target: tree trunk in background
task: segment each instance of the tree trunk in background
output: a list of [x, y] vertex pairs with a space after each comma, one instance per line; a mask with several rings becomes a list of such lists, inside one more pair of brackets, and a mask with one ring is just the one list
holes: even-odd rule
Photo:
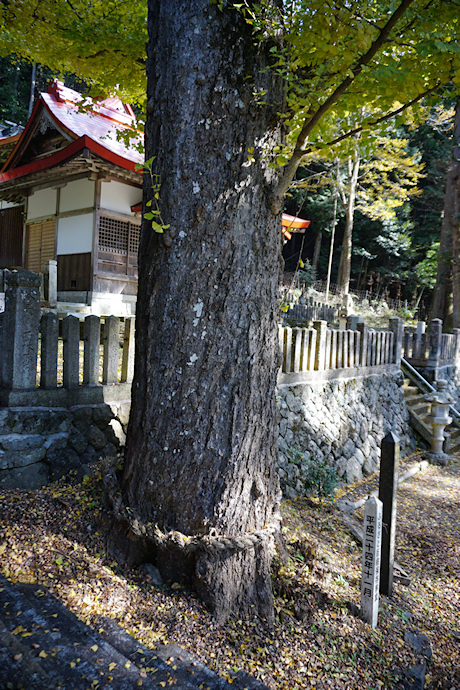
[[312, 262], [312, 267], [315, 272], [315, 276], [317, 272], [320, 253], [322, 241], [322, 233], [317, 233], [316, 235]]
[[[448, 217], [444, 211], [441, 228], [440, 239], [440, 246], [438, 256], [436, 282], [432, 300], [430, 319], [437, 318], [445, 321], [448, 313], [449, 297], [452, 291], [452, 236], [450, 224]], [[446, 188], [445, 203], [448, 198], [448, 192]]]
[[451, 160], [447, 179], [444, 215], [448, 222], [452, 239], [452, 284], [453, 306], [453, 328], [460, 328], [460, 234], [459, 230], [460, 210], [460, 99], [457, 99], [454, 129], [454, 139]]
[[342, 250], [339, 268], [338, 283], [341, 290], [342, 294], [347, 294], [349, 290], [349, 286], [351, 270], [352, 244], [352, 237], [357, 184], [360, 162], [359, 152], [355, 150], [353, 157], [349, 157], [347, 163], [347, 185], [346, 192], [342, 191], [342, 197], [345, 209], [345, 227], [342, 245]]
[[30, 88], [30, 92], [28, 112], [29, 118], [33, 109], [35, 92], [36, 74], [36, 65], [35, 61], [32, 65], [31, 73]]
[[[154, 172], [161, 176], [160, 204], [163, 222], [171, 225], [164, 235], [156, 234], [144, 220], [139, 255], [139, 288], [136, 323], [136, 364], [122, 484], [124, 502], [146, 523], [157, 524], [164, 534], [172, 529], [183, 535], [161, 547], [146, 541], [131, 559], [154, 561], [164, 577], [192, 584], [221, 622], [231, 615], [258, 615], [272, 620], [273, 612], [270, 577], [273, 538], [266, 536], [254, 547], [244, 551], [202, 549], [189, 554], [177, 544], [187, 536], [226, 535], [235, 538], [272, 526], [279, 530], [279, 487], [275, 467], [277, 447], [277, 413], [275, 391], [278, 360], [277, 332], [279, 275], [281, 264], [281, 217], [270, 214], [266, 193], [276, 174], [258, 154], [282, 141], [277, 114], [284, 99], [282, 85], [276, 76], [264, 70], [268, 58], [255, 46], [251, 31], [238, 12], [227, 8], [221, 11], [208, 0], [149, 0], [148, 115], [146, 129], [146, 158], [155, 155]], [[256, 162], [249, 164], [247, 151], [254, 146]], [[259, 104], [254, 94], [263, 89], [265, 105]], [[147, 198], [153, 196], [146, 184]]]

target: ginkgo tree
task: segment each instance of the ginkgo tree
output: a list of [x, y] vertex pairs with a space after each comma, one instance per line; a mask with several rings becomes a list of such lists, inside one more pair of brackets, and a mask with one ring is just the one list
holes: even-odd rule
[[[276, 443], [277, 295], [280, 260], [280, 216], [284, 194], [306, 152], [321, 151], [339, 137], [343, 141], [359, 134], [363, 143], [372, 136], [372, 127], [420, 102], [428, 94], [441, 98], [443, 86], [458, 78], [457, 4], [448, 2], [293, 2], [290, 6], [276, 2], [232, 4], [193, 0], [185, 6], [177, 0], [151, 0], [149, 7], [148, 116], [146, 126], [147, 154], [156, 156], [154, 167], [161, 180], [160, 206], [168, 231], [160, 236], [144, 228], [140, 249], [140, 290], [137, 316], [135, 381], [124, 468], [111, 543], [134, 560], [152, 559], [165, 575], [191, 583], [221, 621], [232, 614], [272, 617], [269, 566], [274, 537], [279, 531], [279, 496], [275, 469]], [[367, 108], [362, 122], [337, 136], [331, 126], [341, 114], [362, 108]], [[136, 553], [132, 542], [122, 538], [128, 533], [138, 539]], [[292, 133], [288, 141], [282, 139], [287, 128]]]
[[81, 0], [41, 0], [37, 2], [30, 0], [11, 2], [4, 0], [0, 5], [0, 56], [12, 54], [32, 62], [37, 62], [62, 73], [70, 72], [85, 80], [95, 94], [106, 94], [116, 90], [122, 98], [142, 102], [145, 98], [145, 46], [147, 38], [147, 4], [138, 0], [95, 0], [88, 2]]
[[[277, 365], [278, 276], [281, 263], [280, 217], [284, 197], [305, 154], [332, 144], [331, 124], [338, 116], [366, 107], [369, 113], [355, 129], [338, 135], [343, 140], [359, 133], [363, 142], [376, 124], [399, 115], [428, 96], [442, 98], [443, 87], [460, 84], [458, 42], [459, 3], [455, 0], [342, 1], [297, 0], [287, 3], [276, 0], [229, 2], [222, 0], [148, 0], [148, 29], [146, 155], [160, 184], [158, 206], [167, 230], [160, 234], [144, 223], [139, 249], [139, 290], [136, 321], [136, 360], [123, 477], [112, 488], [114, 517], [108, 542], [112, 549], [130, 562], [154, 561], [165, 577], [192, 584], [221, 621], [232, 615], [255, 615], [273, 619], [270, 573], [273, 540], [280, 532], [279, 489], [275, 468], [277, 441], [275, 392]], [[0, 20], [18, 54], [59, 64], [82, 75], [86, 68], [98, 86], [138, 86], [145, 34], [144, 7], [132, 2], [71, 2], [44, 0], [38, 4], [25, 0], [21, 3], [0, 2]], [[146, 201], [154, 194], [146, 180]], [[54, 46], [42, 47], [53, 38]]]

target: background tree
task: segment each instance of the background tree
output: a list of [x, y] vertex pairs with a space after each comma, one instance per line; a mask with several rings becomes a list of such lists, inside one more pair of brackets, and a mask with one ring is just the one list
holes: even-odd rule
[[[458, 226], [458, 220], [455, 216], [458, 200], [457, 178], [458, 174], [458, 149], [460, 106], [457, 100], [453, 127], [451, 132], [452, 136], [444, 137], [444, 142], [448, 142], [450, 146], [445, 184], [444, 202], [440, 235], [436, 277], [431, 310], [431, 318], [441, 318], [444, 322], [448, 321], [449, 299], [453, 294], [453, 253], [458, 247], [458, 243], [454, 247], [453, 234]], [[458, 307], [454, 307], [458, 317]]]
[[[342, 292], [348, 292], [350, 283], [353, 240], [353, 230], [356, 212], [371, 219], [382, 223], [397, 220], [396, 210], [420, 192], [417, 185], [422, 173], [423, 165], [418, 162], [419, 154], [408, 150], [408, 139], [402, 137], [400, 133], [386, 125], [384, 131], [374, 132], [372, 137], [361, 143], [359, 134], [349, 140], [345, 146], [331, 147], [322, 151], [322, 156], [311, 154], [308, 167], [302, 167], [302, 179], [295, 184], [297, 188], [308, 185], [310, 192], [329, 186], [336, 190], [339, 195], [344, 217], [343, 235], [337, 281]], [[381, 243], [393, 254], [389, 236], [385, 240], [382, 234]], [[335, 160], [339, 160], [339, 174], [335, 169]], [[360, 246], [360, 250], [365, 249], [366, 241]], [[316, 172], [318, 168], [322, 169], [322, 175]], [[346, 124], [350, 125], [349, 117]], [[393, 234], [395, 242], [397, 237]]]
[[29, 62], [37, 62], [61, 74], [71, 73], [86, 82], [94, 95], [101, 94], [106, 95], [116, 90], [123, 99], [142, 102], [145, 98], [145, 43], [147, 39], [146, 15], [147, 11], [146, 3], [138, 0], [116, 0], [109, 2], [94, 0], [89, 3], [84, 0], [42, 0], [38, 3], [28, 0], [19, 2], [0, 2], [0, 56], [15, 55]]
[[450, 164], [447, 177], [444, 210], [443, 229], [446, 224], [445, 235], [452, 237], [452, 280], [453, 328], [460, 328], [460, 232], [459, 228], [460, 214], [460, 99], [458, 99], [456, 105], [453, 142]]
[[30, 102], [34, 103], [40, 92], [45, 91], [51, 80], [57, 76], [62, 78], [67, 86], [83, 93], [87, 88], [86, 83], [72, 74], [61, 74], [52, 70], [48, 67], [19, 58], [14, 55], [0, 57], [0, 122], [10, 121], [25, 126], [31, 111]]

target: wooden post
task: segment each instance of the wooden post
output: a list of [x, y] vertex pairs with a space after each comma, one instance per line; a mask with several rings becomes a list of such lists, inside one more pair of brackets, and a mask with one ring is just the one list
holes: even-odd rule
[[400, 447], [399, 440], [393, 432], [389, 432], [381, 442], [381, 453], [379, 487], [379, 497], [383, 505], [383, 521], [380, 578], [380, 592], [388, 596], [392, 596], [396, 520], [398, 473]]
[[361, 606], [363, 619], [373, 628], [377, 627], [378, 615], [381, 546], [382, 524], [382, 502], [373, 495], [365, 502], [364, 511], [363, 542], [362, 563], [361, 598]]

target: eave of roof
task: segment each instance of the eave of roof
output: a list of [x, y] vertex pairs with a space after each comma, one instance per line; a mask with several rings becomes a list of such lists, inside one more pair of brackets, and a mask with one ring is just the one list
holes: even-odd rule
[[51, 187], [66, 182], [90, 176], [94, 179], [113, 179], [142, 189], [142, 180], [137, 172], [131, 171], [104, 160], [92, 153], [88, 149], [84, 149], [79, 153], [61, 164], [42, 170], [32, 172], [19, 178], [5, 181], [0, 184], [0, 200], [16, 203], [23, 203], [25, 198], [30, 195], [32, 189], [37, 186], [41, 188], [46, 185]]
[[20, 178], [24, 176], [40, 170], [44, 170], [58, 165], [73, 157], [83, 150], [87, 149], [101, 158], [121, 167], [131, 171], [136, 172], [136, 162], [125, 159], [116, 154], [84, 135], [64, 148], [57, 151], [51, 155], [10, 170], [0, 173], [0, 183]]
[[[94, 103], [92, 109], [80, 111], [78, 104], [84, 100], [79, 94], [65, 87], [58, 82], [54, 82], [47, 93], [41, 94], [24, 129], [0, 172], [4, 173], [16, 167], [21, 168], [20, 161], [36, 130], [39, 121], [44, 112], [59, 132], [71, 142], [86, 137], [86, 141], [92, 141], [91, 151], [97, 151], [105, 159], [114, 162], [127, 169], [133, 170], [135, 165], [143, 162], [143, 156], [137, 149], [135, 143], [129, 145], [117, 137], [117, 133], [128, 131], [133, 133], [137, 140], [142, 139], [142, 133], [134, 128], [135, 122], [134, 114], [130, 106], [119, 103], [123, 108], [123, 112], [109, 106], [112, 100], [117, 101], [119, 99], [108, 99], [100, 103]], [[51, 158], [56, 154], [49, 154]]]
[[295, 231], [295, 229], [305, 229], [309, 227], [310, 221], [286, 213], [282, 213], [282, 225], [290, 230]]

